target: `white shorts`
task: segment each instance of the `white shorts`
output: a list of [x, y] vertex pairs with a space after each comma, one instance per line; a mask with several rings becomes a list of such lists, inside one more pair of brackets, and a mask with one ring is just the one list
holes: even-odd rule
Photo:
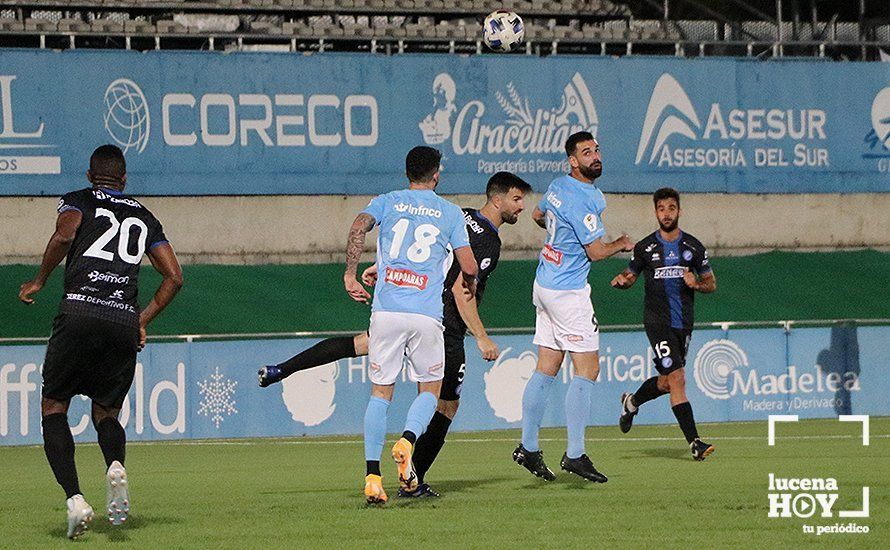
[[536, 308], [536, 323], [533, 343], [542, 346], [557, 350], [573, 352], [594, 352], [599, 350], [599, 332], [594, 310], [590, 297], [590, 288], [588, 284], [584, 289], [570, 290], [553, 290], [540, 287], [536, 281], [533, 288], [533, 302]]
[[443, 378], [445, 357], [444, 346], [443, 325], [438, 321], [425, 315], [399, 312], [378, 311], [372, 313], [369, 332], [369, 348], [370, 380], [376, 385], [390, 385], [395, 383], [405, 364], [410, 380], [414, 382], [434, 382]]

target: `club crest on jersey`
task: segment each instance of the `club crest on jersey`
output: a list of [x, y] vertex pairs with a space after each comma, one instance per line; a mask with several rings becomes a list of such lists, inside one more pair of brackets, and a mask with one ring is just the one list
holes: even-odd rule
[[543, 259], [556, 265], [561, 266], [563, 258], [563, 252], [559, 251], [555, 249], [550, 245], [546, 244], [542, 251], [542, 255]]
[[420, 290], [425, 290], [428, 280], [427, 276], [412, 271], [407, 269], [395, 269], [388, 266], [386, 269], [385, 282], [396, 286], [416, 288]]

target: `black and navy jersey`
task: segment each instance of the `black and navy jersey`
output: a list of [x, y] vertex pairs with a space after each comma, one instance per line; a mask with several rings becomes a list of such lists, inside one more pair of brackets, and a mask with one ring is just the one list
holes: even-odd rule
[[[501, 243], [497, 228], [483, 215], [478, 210], [466, 208], [464, 214], [470, 245], [478, 265], [477, 286], [477, 305], [482, 300], [488, 278], [495, 269], [500, 255]], [[458, 312], [452, 288], [461, 272], [458, 262], [452, 257], [453, 262], [447, 274], [443, 294], [444, 311], [443, 323], [447, 331], [462, 335], [466, 334], [466, 326]]]
[[138, 327], [139, 308], [138, 301], [138, 275], [143, 256], [151, 248], [167, 241], [160, 223], [150, 211], [133, 198], [108, 188], [89, 188], [65, 194], [59, 201], [58, 214], [71, 210], [79, 210], [83, 216], [66, 259], [63, 300], [60, 305], [60, 312], [88, 316]]
[[691, 331], [694, 323], [694, 291], [685, 285], [683, 277], [686, 268], [699, 276], [711, 272], [706, 249], [699, 240], [687, 233], [681, 231], [679, 237], [673, 242], [664, 241], [659, 230], [636, 243], [628, 268], [635, 275], [643, 274], [645, 278], [644, 323], [647, 327], [664, 326]]

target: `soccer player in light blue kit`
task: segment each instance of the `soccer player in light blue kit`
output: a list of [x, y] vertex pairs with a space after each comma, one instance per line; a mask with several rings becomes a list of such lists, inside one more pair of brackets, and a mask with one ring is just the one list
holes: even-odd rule
[[418, 383], [418, 395], [410, 407], [402, 436], [393, 447], [392, 454], [398, 466], [400, 486], [407, 492], [416, 491], [418, 484], [412, 461], [413, 444], [424, 432], [435, 412], [444, 373], [445, 352], [442, 320], [443, 312], [442, 289], [452, 258], [457, 258], [467, 295], [454, 298], [468, 300], [474, 295], [478, 267], [469, 244], [463, 210], [434, 193], [438, 183], [441, 154], [436, 149], [420, 146], [411, 150], [406, 157], [406, 172], [410, 188], [378, 196], [357, 216], [350, 229], [344, 282], [347, 293], [356, 301], [367, 302], [370, 295], [357, 279], [356, 272], [366, 235], [375, 225], [380, 227], [377, 248], [378, 279], [375, 287], [369, 334], [369, 358], [372, 389], [364, 420], [364, 435], [367, 472], [364, 491], [368, 504], [383, 504], [388, 500], [381, 481], [380, 460], [385, 440], [388, 409], [394, 393], [394, 383], [405, 365], [411, 381]]
[[513, 454], [513, 459], [537, 476], [551, 482], [556, 476], [544, 463], [538, 436], [551, 385], [562, 364], [566, 352], [570, 353], [575, 373], [566, 394], [565, 404], [568, 444], [560, 468], [589, 480], [604, 483], [607, 477], [597, 471], [584, 451], [584, 436], [590, 413], [592, 387], [599, 373], [599, 334], [587, 279], [591, 262], [607, 258], [619, 252], [632, 250], [634, 245], [627, 235], [607, 244], [602, 238], [605, 233], [601, 217], [606, 205], [603, 194], [592, 182], [601, 175], [602, 165], [598, 143], [589, 132], [577, 132], [567, 139], [565, 146], [571, 168], [570, 174], [554, 179], [533, 214], [534, 221], [546, 230], [546, 239], [540, 257], [533, 290], [533, 301], [536, 308], [536, 322], [534, 342], [538, 347], [537, 366], [524, 391], [522, 405], [522, 441]]

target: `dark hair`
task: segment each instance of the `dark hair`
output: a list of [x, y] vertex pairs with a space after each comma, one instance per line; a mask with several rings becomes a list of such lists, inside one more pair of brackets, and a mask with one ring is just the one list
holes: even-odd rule
[[410, 150], [406, 158], [406, 174], [410, 182], [425, 182], [430, 180], [439, 169], [442, 154], [435, 148], [424, 146], [417, 146]]
[[109, 178], [116, 180], [122, 180], [126, 172], [126, 163], [124, 155], [120, 148], [114, 145], [107, 144], [99, 147], [93, 152], [90, 158], [90, 172], [94, 177]]
[[661, 200], [673, 198], [676, 202], [678, 207], [680, 206], [680, 197], [678, 191], [672, 188], [667, 187], [656, 190], [653, 196], [653, 201], [656, 207], [658, 203]]
[[528, 183], [519, 177], [509, 172], [497, 172], [488, 181], [486, 189], [486, 195], [489, 200], [496, 194], [504, 194], [515, 188], [525, 195], [529, 193], [533, 190]]
[[572, 156], [575, 154], [577, 146], [580, 142], [594, 140], [594, 136], [589, 131], [581, 131], [573, 134], [568, 137], [565, 144], [565, 149], [567, 156]]

